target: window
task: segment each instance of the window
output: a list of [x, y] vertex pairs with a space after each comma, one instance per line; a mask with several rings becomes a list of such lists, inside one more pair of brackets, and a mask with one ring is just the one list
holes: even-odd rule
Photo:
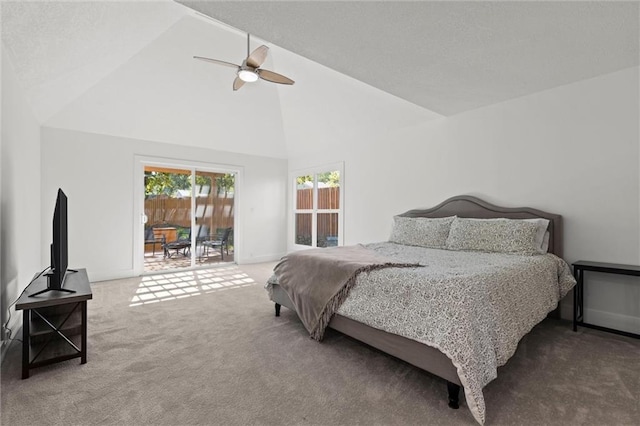
[[331, 247], [343, 244], [342, 227], [343, 168], [341, 164], [328, 167], [300, 171], [292, 173], [293, 195], [293, 244], [297, 247]]

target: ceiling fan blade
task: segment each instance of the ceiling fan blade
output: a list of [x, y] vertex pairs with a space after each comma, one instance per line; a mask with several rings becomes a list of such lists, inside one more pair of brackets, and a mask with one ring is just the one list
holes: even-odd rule
[[255, 70], [261, 79], [272, 82], [282, 84], [293, 85], [295, 82], [287, 77], [277, 73], [268, 70], [262, 69]]
[[193, 58], [221, 65], [235, 68], [239, 68], [239, 65], [223, 61], [210, 58], [195, 56]]
[[260, 67], [266, 59], [268, 52], [269, 47], [262, 45], [254, 50], [248, 57], [246, 61], [246, 64], [251, 67], [256, 68]]
[[241, 79], [238, 77], [236, 77], [233, 83], [233, 90], [236, 91], [240, 89], [244, 84], [245, 82]]

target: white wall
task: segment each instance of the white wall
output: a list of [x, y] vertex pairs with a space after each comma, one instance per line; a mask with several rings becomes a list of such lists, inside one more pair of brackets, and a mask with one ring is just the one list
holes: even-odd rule
[[51, 228], [50, 220], [58, 187], [62, 187], [69, 199], [69, 267], [86, 267], [91, 280], [101, 280], [133, 275], [134, 241], [134, 159], [136, 155], [160, 157], [226, 165], [243, 168], [242, 187], [237, 189], [242, 206], [238, 213], [240, 218], [237, 243], [241, 249], [241, 256], [236, 262], [245, 263], [274, 260], [283, 255], [285, 250], [287, 160], [233, 153], [68, 130], [42, 127], [42, 223], [43, 237], [46, 242]]
[[[327, 153], [339, 151], [355, 146], [368, 149], [367, 142], [375, 138], [382, 132], [424, 122], [443, 117], [438, 114], [387, 93], [274, 45], [271, 50], [273, 54], [274, 69], [281, 70], [296, 79], [295, 86], [278, 86], [288, 158], [323, 156]], [[362, 146], [353, 141], [363, 141]]]
[[[347, 241], [357, 242], [368, 236], [362, 235], [357, 223], [362, 219], [358, 205], [370, 209], [370, 198], [364, 193], [371, 187], [368, 183], [376, 178], [378, 162], [370, 163], [369, 158], [381, 149], [379, 141], [381, 136], [404, 127], [440, 119], [441, 115], [423, 108], [280, 48], [274, 46], [274, 65], [277, 69], [292, 70], [292, 77], [300, 76], [294, 87], [278, 87], [288, 156], [291, 162], [288, 170], [293, 171], [336, 163], [346, 159], [357, 164], [356, 172], [352, 175], [348, 165], [341, 179], [349, 189], [349, 199], [346, 203], [351, 212], [346, 216], [343, 235]], [[288, 237], [288, 250], [294, 249], [293, 238]], [[365, 171], [368, 162], [373, 167], [369, 173]], [[357, 201], [362, 195], [366, 198]]]
[[[247, 84], [237, 91], [231, 89], [236, 72], [231, 68], [193, 59], [193, 55], [217, 58], [226, 61], [240, 63], [246, 55], [246, 40], [240, 33], [192, 16], [186, 16], [180, 20], [142, 49], [129, 60], [51, 117], [43, 126], [120, 136], [130, 138], [256, 155], [283, 158], [287, 156], [277, 84], [260, 81], [253, 84]], [[272, 52], [265, 63], [266, 68], [271, 69]]]
[[[10, 62], [6, 59], [4, 47], [2, 53], [2, 133], [1, 156], [0, 241], [1, 246], [0, 259], [1, 322], [5, 323], [8, 317], [8, 307], [20, 294], [34, 274], [47, 265], [42, 263], [39, 248], [41, 244], [40, 217], [40, 127], [31, 108], [27, 103]], [[10, 326], [15, 333], [21, 317], [13, 311]]]
[[[311, 158], [302, 154], [288, 162], [290, 170], [311, 166], [316, 162], [345, 161], [346, 188], [345, 197], [345, 240], [346, 244], [386, 240], [389, 234], [393, 215], [412, 208], [433, 206], [452, 195], [472, 194], [499, 205], [533, 207], [564, 215], [565, 259], [570, 262], [580, 259], [635, 264], [640, 263], [640, 160], [638, 67], [636, 67], [505, 102], [444, 119], [436, 120], [379, 135], [375, 140], [365, 137], [344, 145], [342, 149]], [[587, 321], [640, 333], [640, 287], [638, 279], [590, 275], [585, 304]]]

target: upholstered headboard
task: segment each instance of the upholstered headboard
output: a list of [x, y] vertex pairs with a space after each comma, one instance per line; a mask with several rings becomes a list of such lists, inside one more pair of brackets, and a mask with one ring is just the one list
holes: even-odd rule
[[482, 200], [476, 197], [467, 195], [460, 195], [448, 199], [435, 207], [426, 209], [416, 209], [400, 214], [400, 216], [411, 217], [422, 217], [435, 218], [455, 215], [465, 218], [500, 218], [519, 219], [542, 218], [550, 220], [548, 229], [549, 233], [549, 245], [548, 252], [552, 253], [562, 258], [563, 245], [562, 238], [563, 233], [562, 228], [562, 216], [536, 209], [527, 207], [514, 208], [497, 206]]

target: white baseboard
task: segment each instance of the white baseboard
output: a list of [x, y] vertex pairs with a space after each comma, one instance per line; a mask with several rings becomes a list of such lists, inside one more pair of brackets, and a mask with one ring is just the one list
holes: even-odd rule
[[91, 282], [95, 282], [112, 280], [126, 278], [130, 278], [136, 276], [133, 269], [126, 269], [128, 270], [108, 271], [102, 271], [94, 272], [87, 270], [88, 275]]
[[597, 325], [631, 333], [640, 334], [640, 317], [636, 317], [603, 311], [585, 308], [584, 318], [584, 322], [590, 324]]
[[248, 258], [239, 259], [237, 262], [240, 265], [245, 264], [249, 264], [269, 262], [277, 261], [281, 259], [286, 253], [282, 253], [278, 254], [274, 254], [270, 255], [259, 256]]

